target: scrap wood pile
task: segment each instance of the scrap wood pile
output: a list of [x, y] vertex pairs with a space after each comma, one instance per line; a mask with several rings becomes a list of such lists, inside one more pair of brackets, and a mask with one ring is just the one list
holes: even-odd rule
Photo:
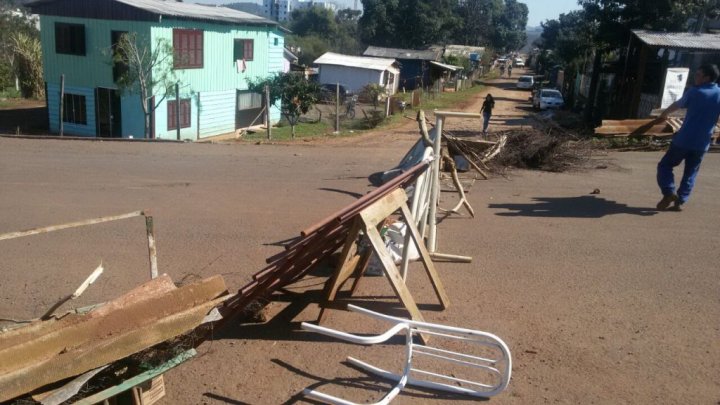
[[[227, 298], [227, 289], [221, 276], [216, 276], [178, 288], [167, 275], [162, 275], [84, 314], [74, 312], [33, 321], [23, 326], [0, 333], [0, 402], [20, 397], [23, 403], [59, 404], [69, 399], [78, 400], [78, 391], [85, 398], [76, 403], [96, 403], [113, 397], [124, 390], [132, 390], [134, 386], [160, 376], [162, 372], [194, 356], [193, 342], [184, 341], [178, 337], [190, 333], [207, 319], [207, 315]], [[127, 358], [140, 355], [146, 364], [154, 359], [157, 364], [166, 363], [163, 367], [135, 375], [121, 375], [118, 370], [128, 373]], [[174, 362], [167, 362], [166, 358], [175, 358]]]
[[668, 118], [667, 120], [651, 119], [604, 120], [600, 127], [595, 128], [595, 134], [604, 137], [623, 137], [642, 136], [663, 138], [664, 137], [670, 137], [679, 130], [683, 123], [683, 120], [679, 118]]
[[263, 302], [267, 302], [273, 293], [299, 280], [340, 248], [345, 242], [357, 215], [366, 208], [398, 189], [412, 184], [428, 167], [428, 162], [421, 162], [381, 186], [319, 222], [301, 231], [300, 236], [292, 239], [284, 247], [283, 251], [266, 259], [268, 266], [253, 275], [253, 280], [242, 288], [220, 308], [224, 322], [250, 314], [248, 308], [260, 308]]
[[501, 152], [493, 162], [494, 169], [501, 172], [510, 167], [540, 170], [554, 172], [562, 172], [585, 167], [591, 157], [593, 148], [592, 142], [588, 140], [581, 140], [565, 132], [556, 131], [551, 128], [541, 129], [530, 127], [526, 127], [522, 129], [505, 131], [500, 134], [507, 137], [507, 143]]

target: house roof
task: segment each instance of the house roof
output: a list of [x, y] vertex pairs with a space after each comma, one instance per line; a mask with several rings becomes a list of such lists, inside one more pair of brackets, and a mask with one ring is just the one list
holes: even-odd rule
[[328, 51], [313, 62], [317, 64], [338, 65], [342, 66], [355, 67], [365, 69], [382, 71], [387, 70], [397, 70], [393, 65], [397, 62], [393, 59], [369, 57], [345, 55], [329, 52]]
[[431, 61], [440, 59], [441, 53], [436, 50], [416, 50], [393, 48], [389, 48], [370, 46], [363, 53], [364, 56], [379, 57], [412, 60], [427, 60]]
[[[278, 22], [255, 15], [226, 7], [201, 5], [192, 3], [169, 0], [112, 0], [114, 1], [155, 15], [175, 18], [219, 22], [228, 23], [258, 25], [278, 25]], [[26, 3], [26, 6], [32, 8], [54, 3], [61, 5], [64, 1], [70, 6], [69, 2], [62, 0], [37, 0]]]
[[485, 51], [485, 47], [479, 47], [459, 45], [445, 45], [445, 56], [451, 55], [456, 56], [463, 56], [468, 57], [470, 54], [475, 53], [481, 55], [479, 56], [483, 55]]
[[298, 63], [298, 57], [293, 53], [286, 47], [284, 47], [284, 55], [285, 59], [286, 59], [292, 63]]
[[720, 50], [720, 34], [714, 34], [700, 33], [700, 34], [681, 32], [670, 33], [641, 30], [633, 30], [632, 32], [644, 43], [651, 46], [674, 48], [702, 50]]
[[444, 70], [452, 71], [452, 72], [460, 70], [463, 70], [464, 68], [460, 66], [451, 65], [433, 61], [430, 62], [430, 63]]

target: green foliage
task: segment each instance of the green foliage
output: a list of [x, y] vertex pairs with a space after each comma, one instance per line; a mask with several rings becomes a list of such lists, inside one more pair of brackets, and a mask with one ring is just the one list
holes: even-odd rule
[[527, 36], [525, 30], [527, 25], [528, 11], [527, 5], [516, 0], [505, 0], [505, 5], [497, 21], [495, 29], [493, 44], [497, 50], [512, 51], [522, 48], [526, 42]]
[[316, 6], [308, 8], [294, 10], [291, 15], [290, 29], [294, 33], [286, 38], [288, 46], [300, 48], [302, 52], [298, 52], [299, 63], [303, 65], [309, 65], [322, 54], [328, 51], [349, 54], [359, 54], [364, 49], [357, 39], [357, 22], [360, 12], [348, 9], [338, 11], [337, 17], [329, 10]]
[[301, 115], [307, 113], [318, 101], [320, 93], [320, 88], [317, 83], [306, 80], [303, 76], [291, 73], [279, 73], [263, 79], [259, 78], [248, 80], [248, 88], [252, 91], [257, 93], [264, 94], [265, 90], [265, 86], [269, 86], [270, 104], [276, 104], [279, 100], [281, 103], [281, 113], [287, 119], [291, 126], [291, 134], [294, 139], [295, 135], [295, 128]]
[[360, 96], [369, 101], [373, 104], [374, 108], [377, 109], [380, 99], [387, 94], [386, 89], [382, 86], [376, 83], [366, 84], [360, 91]]
[[15, 80], [16, 76], [21, 79], [28, 76], [25, 72], [19, 71], [15, 47], [15, 42], [16, 36], [21, 36], [35, 39], [39, 39], [39, 32], [35, 27], [34, 23], [26, 9], [21, 5], [19, 1], [7, 0], [0, 0], [0, 90], [9, 87], [15, 87]]
[[15, 57], [15, 66], [17, 74], [20, 80], [21, 90], [24, 97], [31, 98], [42, 98], [45, 96], [42, 64], [42, 52], [40, 42], [38, 38], [21, 32], [12, 34], [12, 47]]
[[445, 63], [456, 66], [460, 66], [464, 68], [465, 72], [470, 72], [472, 69], [471, 62], [468, 57], [452, 55], [449, 55], [443, 58]]
[[443, 43], [452, 40], [451, 34], [460, 22], [459, 16], [453, 12], [455, 1], [448, 0], [363, 0], [363, 14], [359, 21], [359, 32], [361, 40], [366, 43], [373, 45], [415, 49], [419, 49], [434, 43]]

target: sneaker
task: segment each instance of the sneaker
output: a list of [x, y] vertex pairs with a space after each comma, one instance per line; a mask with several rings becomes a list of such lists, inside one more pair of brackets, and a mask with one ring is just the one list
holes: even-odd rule
[[674, 203], [678, 206], [678, 198], [676, 194], [668, 194], [670, 195], [665, 195], [657, 204], [656, 209], [662, 211], [667, 210], [670, 205]]
[[680, 212], [683, 210], [683, 204], [677, 200], [673, 205], [673, 206], [668, 209], [669, 211]]

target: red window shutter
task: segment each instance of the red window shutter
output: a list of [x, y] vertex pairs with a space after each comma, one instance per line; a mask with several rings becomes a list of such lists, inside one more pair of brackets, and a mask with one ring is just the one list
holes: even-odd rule
[[176, 126], [176, 120], [175, 116], [176, 106], [176, 102], [174, 101], [168, 101], [167, 103], [168, 115], [167, 113], [168, 121], [167, 126], [168, 130], [173, 130], [177, 129]]
[[254, 56], [254, 44], [252, 39], [250, 39], [244, 41], [244, 56], [246, 61], [249, 61], [253, 60]]

